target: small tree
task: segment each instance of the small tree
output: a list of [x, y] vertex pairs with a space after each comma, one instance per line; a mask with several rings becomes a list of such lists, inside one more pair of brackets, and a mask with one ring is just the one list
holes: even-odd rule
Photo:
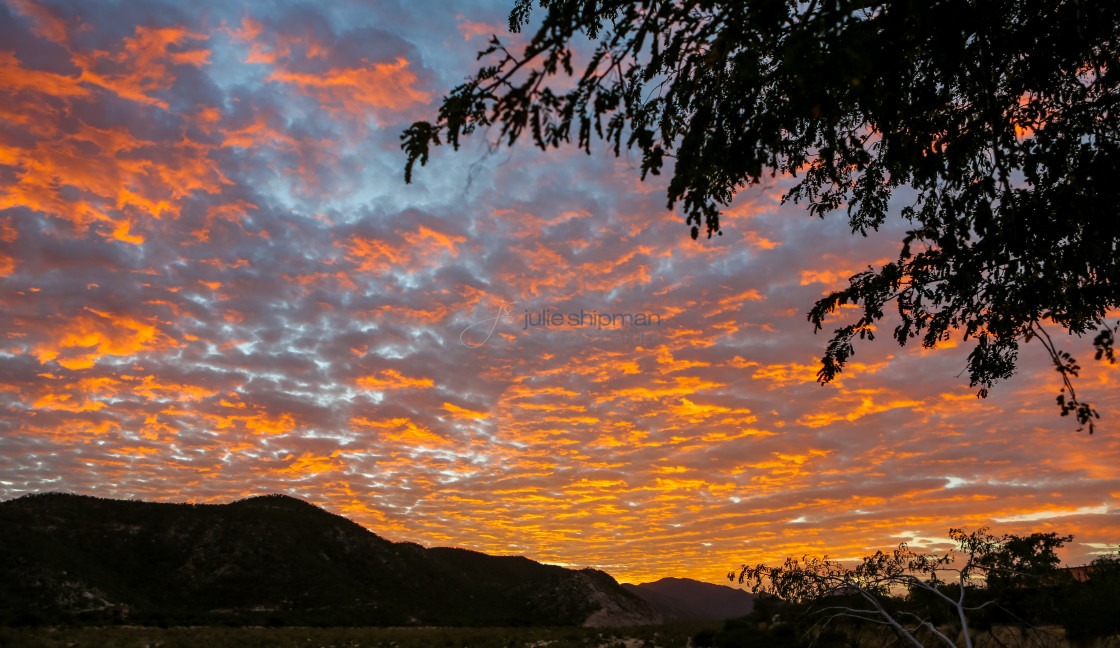
[[904, 543], [890, 553], [879, 551], [851, 569], [828, 557], [788, 558], [782, 566], [746, 565], [728, 575], [730, 579], [750, 584], [754, 592], [773, 595], [790, 602], [808, 604], [820, 623], [824, 624], [843, 619], [858, 620], [888, 627], [902, 640], [919, 648], [924, 646], [919, 637], [927, 633], [941, 644], [954, 648], [960, 646], [929, 607], [918, 602], [934, 600], [951, 610], [951, 617], [943, 620], [960, 632], [962, 645], [971, 648], [973, 644], [969, 617], [982, 609], [1000, 604], [993, 595], [998, 591], [983, 586], [998, 584], [1007, 586], [1056, 574], [1058, 562], [1055, 550], [1073, 538], [1054, 534], [1033, 534], [1026, 538], [1008, 535], [997, 538], [984, 529], [967, 534], [958, 528], [949, 531], [958, 548], [942, 554], [914, 552]]

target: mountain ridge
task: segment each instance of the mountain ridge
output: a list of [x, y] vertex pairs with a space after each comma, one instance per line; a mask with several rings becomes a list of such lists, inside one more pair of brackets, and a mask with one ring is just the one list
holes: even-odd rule
[[0, 603], [0, 623], [92, 623], [123, 618], [139, 623], [277, 625], [635, 625], [660, 623], [662, 618], [647, 602], [622, 588], [609, 574], [596, 570], [571, 570], [518, 556], [492, 556], [467, 549], [391, 542], [353, 521], [296, 498], [279, 494], [249, 497], [224, 504], [163, 503], [44, 492], [0, 503]]
[[741, 589], [699, 581], [687, 578], [666, 577], [653, 582], [638, 584], [622, 583], [622, 587], [647, 601], [668, 622], [703, 621], [721, 621], [745, 616], [753, 611], [756, 596]]

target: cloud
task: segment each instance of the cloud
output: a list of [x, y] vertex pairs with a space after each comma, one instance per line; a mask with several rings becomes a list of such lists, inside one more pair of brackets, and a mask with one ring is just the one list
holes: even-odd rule
[[[433, 3], [354, 5], [326, 11], [315, 5], [180, 8], [159, 2], [107, 11], [92, 4], [21, 1], [4, 5], [0, 78], [8, 98], [0, 113], [0, 498], [49, 489], [170, 501], [226, 501], [252, 493], [283, 492], [307, 498], [390, 537], [607, 569], [625, 581], [679, 575], [717, 581], [733, 566], [807, 552], [856, 557], [907, 538], [940, 539], [948, 528], [995, 525], [999, 531], [1057, 530], [1078, 536], [1069, 561], [1084, 561], [1094, 545], [1116, 545], [1120, 446], [1114, 434], [1079, 435], [1054, 413], [1055, 378], [1044, 353], [1024, 346], [1020, 374], [980, 401], [960, 376], [971, 343], [958, 341], [938, 350], [898, 347], [886, 338], [860, 347], [852, 365], [828, 387], [815, 383], [824, 341], [805, 320], [812, 302], [862, 269], [894, 258], [902, 226], [890, 223], [867, 239], [851, 237], [842, 213], [815, 220], [777, 199], [789, 179], [741, 192], [728, 212], [723, 238], [692, 242], [680, 217], [664, 210], [664, 179], [638, 185], [632, 159], [566, 149], [544, 155], [525, 145], [491, 153], [480, 131], [457, 155], [440, 149], [411, 186], [402, 185], [398, 130], [411, 119], [433, 116], [439, 96], [474, 66], [475, 34], [502, 21], [502, 2], [483, 3], [468, 13]], [[1115, 370], [1085, 361], [1080, 384], [1107, 416], [1116, 411]]]

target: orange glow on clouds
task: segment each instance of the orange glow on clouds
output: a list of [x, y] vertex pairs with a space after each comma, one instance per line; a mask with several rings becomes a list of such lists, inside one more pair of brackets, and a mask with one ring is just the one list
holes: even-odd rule
[[377, 63], [361, 68], [333, 69], [323, 75], [276, 71], [268, 79], [293, 85], [314, 98], [326, 107], [340, 109], [352, 115], [358, 115], [373, 108], [382, 108], [397, 111], [427, 102], [432, 94], [413, 87], [419, 83], [416, 76], [409, 68], [409, 62], [399, 56], [392, 63]]
[[154, 29], [137, 25], [133, 36], [123, 39], [122, 49], [114, 54], [106, 56], [101, 51], [92, 54], [76, 53], [74, 58], [83, 68], [81, 81], [104, 87], [125, 99], [167, 108], [166, 102], [151, 95], [156, 91], [170, 88], [173, 77], [168, 74], [168, 65], [183, 65], [200, 66], [209, 63], [209, 51], [203, 49], [169, 52], [169, 47], [190, 40], [203, 40], [207, 38], [205, 34], [193, 33], [177, 27]]
[[[904, 224], [886, 223], [877, 238], [836, 237], [825, 224], [778, 200], [783, 185], [743, 190], [729, 209], [725, 237], [693, 243], [678, 216], [664, 212], [664, 177], [638, 186], [628, 160], [564, 149], [542, 156], [524, 146], [494, 156], [480, 140], [454, 154], [438, 148], [412, 187], [402, 185], [399, 132], [414, 120], [433, 116], [445, 86], [473, 71], [477, 44], [505, 20], [503, 3], [425, 16], [409, 5], [204, 5], [178, 10], [138, 3], [101, 13], [76, 0], [5, 0], [11, 37], [0, 48], [0, 340], [0, 496], [61, 489], [105, 496], [216, 502], [269, 491], [301, 496], [389, 537], [605, 569], [623, 581], [686, 576], [719, 583], [733, 566], [808, 552], [853, 557], [902, 542], [937, 543], [949, 527], [991, 526], [1001, 532], [1058, 531], [1078, 536], [1065, 559], [1079, 563], [1120, 540], [1120, 442], [1115, 369], [1092, 362], [1086, 341], [1061, 340], [1084, 366], [1077, 391], [1103, 411], [1101, 431], [1088, 438], [1055, 414], [1055, 373], [1035, 344], [1020, 349], [1021, 373], [979, 401], [960, 374], [972, 343], [953, 338], [935, 351], [895, 346], [888, 337], [863, 346], [838, 380], [822, 388], [815, 379], [826, 335], [814, 335], [805, 314], [822, 292], [843, 287], [854, 272], [896, 258]], [[579, 313], [650, 315], [600, 328]], [[561, 318], [559, 325], [529, 325], [546, 311]], [[831, 315], [828, 326], [851, 320], [850, 305]]]
[[130, 356], [140, 352], [173, 345], [176, 343], [154, 325], [128, 317], [115, 317], [107, 313], [99, 312], [87, 307], [87, 313], [78, 315], [52, 331], [52, 340], [37, 345], [31, 353], [43, 364], [57, 360], [58, 364], [70, 370], [91, 368], [98, 359], [107, 356]]

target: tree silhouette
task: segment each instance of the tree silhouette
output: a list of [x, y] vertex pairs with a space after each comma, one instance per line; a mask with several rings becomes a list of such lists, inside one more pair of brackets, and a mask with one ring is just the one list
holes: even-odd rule
[[[902, 345], [918, 337], [929, 348], [957, 333], [974, 342], [967, 364], [971, 384], [983, 398], [994, 383], [1015, 373], [1019, 343], [1039, 339], [1061, 377], [1060, 411], [1092, 429], [1097, 412], [1075, 394], [1071, 380], [1081, 370], [1074, 358], [1057, 347], [1044, 324], [1079, 336], [1093, 333], [1097, 359], [1112, 362], [1116, 325], [1105, 320], [1120, 302], [1120, 105], [1120, 3], [1073, 0], [943, 0], [937, 1], [795, 0], [539, 0], [544, 20], [521, 54], [508, 49], [496, 36], [479, 56], [487, 63], [443, 100], [436, 122], [417, 121], [402, 134], [406, 182], [442, 140], [458, 148], [462, 137], [482, 127], [496, 127], [506, 146], [527, 134], [541, 150], [573, 142], [590, 153], [593, 138], [606, 140], [617, 156], [624, 145], [642, 152], [641, 175], [657, 174], [673, 159], [667, 206], [681, 203], [691, 236], [720, 234], [719, 213], [740, 189], [782, 172], [797, 181], [782, 199], [804, 204], [815, 216], [845, 208], [853, 232], [867, 235], [889, 219], [888, 201], [898, 187], [911, 188], [916, 198], [897, 213], [908, 225], [897, 260], [851, 277], [849, 286], [819, 300], [807, 315], [817, 331], [840, 305], [857, 304], [863, 313], [834, 332], [821, 361], [818, 382], [833, 381], [854, 352], [854, 340], [874, 338], [876, 324], [892, 304], [901, 318], [892, 335]], [[582, 73], [573, 69], [573, 43], [580, 34], [592, 38], [594, 48]], [[517, 0], [509, 19], [513, 32], [529, 24], [532, 0]], [[558, 90], [548, 83], [558, 74], [573, 78]]]
[[957, 549], [944, 553], [915, 552], [904, 543], [890, 553], [878, 551], [851, 568], [827, 557], [788, 558], [782, 566], [744, 565], [728, 575], [730, 580], [750, 585], [754, 592], [770, 595], [789, 602], [806, 604], [820, 626], [836, 620], [851, 620], [886, 627], [906, 645], [923, 648], [923, 637], [929, 637], [937, 645], [973, 648], [973, 619], [987, 609], [1003, 607], [1010, 583], [1025, 589], [1060, 580], [1063, 575], [1068, 586], [1070, 579], [1059, 568], [1055, 550], [1072, 540], [1072, 536], [1036, 533], [1028, 537], [1010, 535], [992, 536], [986, 528], [969, 533], [953, 528], [948, 532]]

